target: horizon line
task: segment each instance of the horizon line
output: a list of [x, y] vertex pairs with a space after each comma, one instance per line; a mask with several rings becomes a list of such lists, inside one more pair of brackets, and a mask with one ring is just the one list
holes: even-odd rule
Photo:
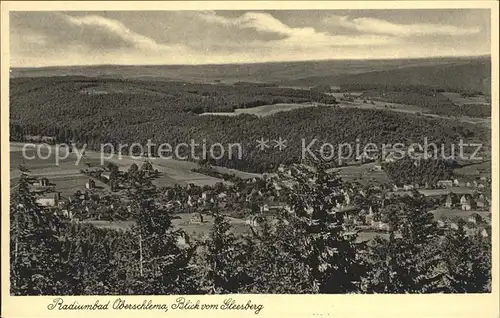
[[9, 66], [9, 69], [42, 69], [64, 67], [95, 67], [118, 66], [143, 67], [146, 66], [208, 66], [243, 65], [271, 64], [288, 63], [320, 62], [333, 61], [385, 61], [408, 60], [444, 59], [453, 59], [476, 58], [487, 58], [491, 59], [491, 52], [486, 54], [455, 56], [442, 56], [420, 57], [409, 57], [387, 58], [368, 58], [370, 59], [363, 58], [341, 59], [322, 59], [300, 60], [281, 61], [247, 62], [237, 63], [239, 62], [229, 63], [211, 63], [189, 64], [85, 64], [63, 65], [35, 66]]

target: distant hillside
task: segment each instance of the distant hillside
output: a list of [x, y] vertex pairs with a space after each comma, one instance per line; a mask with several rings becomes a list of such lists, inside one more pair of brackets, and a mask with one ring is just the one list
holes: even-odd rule
[[[287, 84], [308, 85], [309, 81], [330, 83], [331, 79], [341, 76], [347, 80], [354, 74], [370, 74], [366, 72], [392, 72], [402, 68], [415, 67], [419, 68], [452, 65], [481, 61], [489, 62], [489, 58], [432, 58], [430, 59], [367, 60], [339, 60], [269, 63], [212, 65], [172, 65], [134, 66], [112, 65], [86, 66], [71, 66], [36, 68], [11, 68], [11, 77], [41, 77], [64, 76], [77, 76], [134, 79], [147, 79], [195, 82], [217, 82], [230, 83], [243, 81], [252, 82], [281, 82]], [[405, 76], [406, 71], [402, 71], [401, 76]]]
[[315, 76], [289, 81], [285, 81], [281, 84], [293, 86], [313, 86], [318, 85], [345, 86], [352, 87], [353, 85], [394, 86], [427, 86], [454, 91], [478, 91], [489, 94], [491, 89], [490, 85], [491, 77], [491, 63], [490, 59], [482, 58], [483, 59], [466, 60], [456, 61], [452, 63], [429, 65], [423, 65], [372, 71], [368, 72], [353, 74], [345, 74], [325, 76]]

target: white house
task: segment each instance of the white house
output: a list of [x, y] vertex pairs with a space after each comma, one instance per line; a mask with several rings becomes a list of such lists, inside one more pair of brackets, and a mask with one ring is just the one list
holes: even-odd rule
[[461, 203], [462, 210], [466, 210], [467, 211], [471, 210], [471, 204], [470, 199], [465, 196], [462, 196], [460, 200], [460, 205]]

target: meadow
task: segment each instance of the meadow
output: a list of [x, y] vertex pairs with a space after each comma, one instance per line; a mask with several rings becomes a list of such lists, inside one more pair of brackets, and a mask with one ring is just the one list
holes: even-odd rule
[[[31, 160], [25, 158], [22, 153], [23, 143], [11, 143], [10, 150], [10, 175], [11, 187], [15, 186], [22, 172], [30, 176], [39, 178], [44, 177], [48, 178], [51, 184], [55, 184], [53, 191], [60, 192], [62, 196], [68, 196], [74, 194], [76, 190], [84, 191], [89, 178], [79, 171], [91, 167], [104, 167], [108, 161], [112, 162], [118, 166], [120, 170], [125, 171], [135, 162], [140, 167], [145, 161], [145, 159], [136, 159], [126, 156], [120, 159], [116, 157], [106, 161], [104, 165], [101, 165], [100, 158], [100, 154], [96, 152], [87, 151], [81, 161], [77, 165], [77, 157], [73, 154], [56, 164], [56, 155], [52, 149], [50, 157], [48, 148], [41, 148], [40, 153], [41, 157], [33, 150], [26, 150], [27, 157], [35, 157]], [[227, 183], [226, 181], [216, 178], [193, 172], [191, 170], [199, 165], [192, 162], [173, 160], [148, 159], [153, 163], [153, 167], [160, 172], [160, 176], [152, 182], [159, 187], [173, 185], [186, 185], [191, 183], [199, 186], [210, 185], [212, 186], [220, 182]], [[94, 178], [96, 185], [95, 193], [108, 193], [110, 190], [106, 184]]]

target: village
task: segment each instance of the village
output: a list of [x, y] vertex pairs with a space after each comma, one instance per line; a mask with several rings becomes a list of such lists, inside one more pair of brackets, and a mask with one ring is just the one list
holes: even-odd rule
[[[239, 225], [243, 224], [247, 227], [258, 227], [263, 216], [271, 216], [286, 212], [292, 212], [286, 201], [286, 194], [290, 187], [287, 178], [293, 174], [289, 167], [280, 166], [275, 173], [262, 174], [262, 178], [254, 177], [242, 178], [227, 174], [224, 179], [231, 180], [203, 186], [190, 183], [185, 186], [175, 185], [155, 186], [153, 181], [161, 176], [162, 172], [156, 170], [148, 159], [144, 159], [140, 167], [135, 163], [129, 166], [118, 166], [110, 162], [103, 166], [89, 166], [80, 170], [81, 174], [87, 178], [86, 184], [69, 195], [62, 195], [57, 189], [57, 184], [47, 177], [28, 177], [31, 191], [37, 194], [37, 203], [49, 209], [53, 209], [67, 218], [97, 224], [106, 227], [120, 228], [121, 224], [132, 225], [133, 218], [132, 196], [139, 189], [152, 191], [157, 194], [156, 206], [170, 212], [183, 221], [178, 223], [180, 227], [201, 227], [210, 220], [211, 211], [215, 208]], [[480, 233], [484, 238], [491, 235], [490, 198], [487, 191], [491, 186], [491, 179], [483, 176], [477, 176], [473, 178], [441, 180], [431, 185], [406, 184], [401, 186], [386, 184], [361, 184], [357, 182], [345, 182], [339, 194], [334, 211], [345, 214], [345, 222], [351, 229], [366, 233], [366, 237], [372, 238], [377, 235], [385, 236], [392, 227], [385, 208], [404, 197], [422, 196], [433, 206], [432, 213], [440, 229], [444, 232], [458, 227], [459, 219], [466, 222], [466, 230], [469, 235]], [[370, 170], [383, 171], [383, 165], [372, 164]]]

